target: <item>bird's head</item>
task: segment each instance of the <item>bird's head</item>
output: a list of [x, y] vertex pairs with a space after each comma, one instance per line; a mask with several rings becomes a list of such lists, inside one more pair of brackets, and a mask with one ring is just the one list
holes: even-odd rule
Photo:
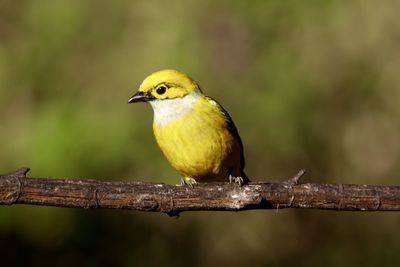
[[145, 79], [140, 86], [138, 92], [131, 97], [128, 102], [130, 103], [141, 102], [145, 102], [154, 100], [173, 99], [177, 98], [181, 98], [193, 92], [200, 92], [200, 89], [197, 83], [187, 75], [176, 70], [169, 69], [163, 70], [153, 73], [146, 78]]

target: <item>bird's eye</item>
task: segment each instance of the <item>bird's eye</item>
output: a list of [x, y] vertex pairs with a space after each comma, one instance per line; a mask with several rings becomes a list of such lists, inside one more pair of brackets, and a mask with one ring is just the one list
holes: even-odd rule
[[167, 88], [165, 88], [167, 87], [163, 85], [159, 87], [156, 89], [157, 94], [161, 95], [165, 93]]

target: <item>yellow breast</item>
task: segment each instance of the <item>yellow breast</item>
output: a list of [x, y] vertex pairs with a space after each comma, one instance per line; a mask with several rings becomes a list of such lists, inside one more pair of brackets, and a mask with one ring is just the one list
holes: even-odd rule
[[155, 136], [158, 144], [171, 165], [182, 175], [188, 178], [192, 178], [199, 182], [214, 181], [227, 181], [230, 174], [240, 177], [241, 171], [241, 146], [237, 136], [232, 132], [223, 109], [218, 103], [202, 94], [193, 93], [181, 98], [157, 101], [152, 101], [155, 116], [153, 127]]

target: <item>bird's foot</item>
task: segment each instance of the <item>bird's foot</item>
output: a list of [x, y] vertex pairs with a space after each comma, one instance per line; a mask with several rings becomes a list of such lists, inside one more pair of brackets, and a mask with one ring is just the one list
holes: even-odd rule
[[244, 179], [242, 177], [238, 176], [237, 177], [230, 175], [229, 178], [229, 183], [234, 183], [240, 185], [238, 186], [242, 186], [244, 183]]
[[181, 178], [181, 182], [180, 185], [183, 186], [187, 186], [191, 188], [193, 188], [195, 184], [197, 184], [196, 180], [192, 178], [188, 177], [183, 177], [185, 178]]

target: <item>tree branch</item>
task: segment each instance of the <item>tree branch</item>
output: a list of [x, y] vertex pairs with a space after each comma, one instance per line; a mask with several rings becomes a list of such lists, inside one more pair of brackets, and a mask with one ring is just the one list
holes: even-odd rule
[[12, 173], [0, 176], [0, 205], [24, 204], [80, 208], [103, 208], [163, 212], [173, 216], [185, 211], [206, 210], [214, 210], [237, 211], [255, 209], [272, 209], [295, 208], [355, 211], [400, 211], [400, 186], [337, 184], [298, 183], [303, 174], [303, 170], [289, 180], [282, 182], [253, 182], [240, 187], [236, 184], [222, 183], [197, 184], [194, 188], [156, 183], [134, 182], [111, 182], [95, 180], [58, 179], [48, 178], [33, 178], [25, 177], [30, 168], [22, 168]]

